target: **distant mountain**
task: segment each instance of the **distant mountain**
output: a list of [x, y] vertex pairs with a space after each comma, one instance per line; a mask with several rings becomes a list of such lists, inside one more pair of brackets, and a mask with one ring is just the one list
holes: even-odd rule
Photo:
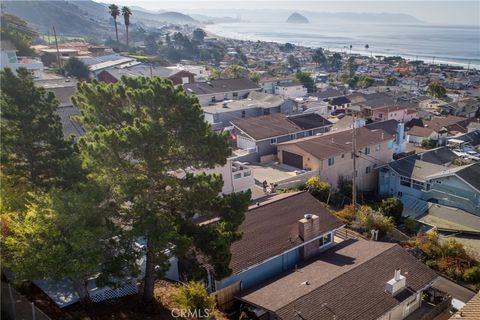
[[288, 23], [309, 23], [309, 20], [304, 16], [296, 12], [295, 12], [291, 14], [286, 21]]
[[[25, 20], [35, 29], [42, 33], [52, 32], [52, 26], [55, 26], [57, 33], [66, 36], [84, 36], [107, 37], [112, 35], [113, 21], [108, 11], [108, 4], [100, 3], [89, 0], [73, 1], [69, 0], [61, 1], [40, 1], [2, 1], [2, 11], [16, 15]], [[138, 25], [154, 27], [160, 26], [166, 23], [179, 24], [199, 24], [199, 22], [189, 16], [176, 12], [166, 12], [156, 13], [137, 7], [131, 6], [132, 14], [131, 21], [132, 25]], [[123, 16], [116, 18], [119, 26], [123, 25]]]
[[234, 22], [238, 22], [242, 21], [240, 19], [227, 16], [216, 17], [212, 16], [205, 15], [199, 14], [189, 14], [189, 16], [203, 23], [225, 23]]

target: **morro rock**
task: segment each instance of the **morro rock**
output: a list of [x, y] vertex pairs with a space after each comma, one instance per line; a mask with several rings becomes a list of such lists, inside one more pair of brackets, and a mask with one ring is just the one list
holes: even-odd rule
[[286, 21], [288, 23], [309, 23], [309, 20], [304, 16], [296, 12], [295, 12], [291, 14]]

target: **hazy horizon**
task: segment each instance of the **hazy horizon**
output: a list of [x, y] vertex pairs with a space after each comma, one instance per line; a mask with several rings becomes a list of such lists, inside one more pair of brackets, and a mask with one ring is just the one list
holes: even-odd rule
[[[384, 13], [407, 14], [423, 22], [430, 24], [453, 25], [472, 25], [480, 27], [480, 1], [397, 1], [393, 0], [373, 1], [325, 1], [321, 0], [299, 1], [279, 1], [271, 0], [255, 1], [249, 0], [239, 1], [235, 0], [213, 1], [202, 0], [196, 1], [189, 0], [185, 1], [180, 0], [172, 1], [126, 0], [112, 1], [119, 5], [137, 6], [147, 10], [155, 11], [162, 10], [172, 10], [187, 14], [199, 14], [215, 16], [225, 16], [236, 17], [240, 14], [242, 19], [249, 20], [242, 13], [248, 14], [248, 10], [263, 10], [287, 10], [309, 12], [342, 13]], [[94, 0], [98, 2], [111, 3], [107, 1]]]

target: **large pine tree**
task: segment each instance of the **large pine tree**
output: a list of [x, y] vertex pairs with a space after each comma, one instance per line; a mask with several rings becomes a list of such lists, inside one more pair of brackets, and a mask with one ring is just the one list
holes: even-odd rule
[[[94, 81], [90, 83], [80, 83], [77, 95], [72, 99], [82, 112], [82, 122], [89, 132], [79, 142], [84, 161], [98, 181], [108, 184], [119, 209], [120, 222], [124, 227], [123, 237], [144, 238], [146, 242], [146, 271], [144, 285], [144, 300], [152, 302], [155, 280], [164, 274], [168, 265], [168, 249], [178, 256], [184, 256], [194, 248], [208, 258], [217, 276], [221, 278], [229, 274], [230, 243], [239, 237], [237, 229], [243, 219], [250, 197], [249, 193], [219, 196], [223, 184], [221, 176], [188, 174], [194, 168], [212, 167], [224, 163], [230, 152], [225, 136], [214, 133], [203, 118], [202, 111], [197, 99], [186, 94], [182, 87], [174, 87], [170, 81], [156, 77], [150, 78], [125, 78], [114, 84], [107, 84]], [[199, 227], [191, 220], [195, 216], [215, 216], [221, 219], [214, 225]]]

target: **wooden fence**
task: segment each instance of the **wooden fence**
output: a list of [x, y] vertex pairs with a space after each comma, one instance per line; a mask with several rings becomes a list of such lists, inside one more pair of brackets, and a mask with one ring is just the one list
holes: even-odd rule
[[217, 303], [217, 307], [221, 310], [227, 310], [231, 308], [234, 302], [234, 296], [238, 293], [240, 292], [241, 288], [240, 282], [236, 282], [236, 283], [212, 293], [212, 296], [216, 297], [215, 298]]

